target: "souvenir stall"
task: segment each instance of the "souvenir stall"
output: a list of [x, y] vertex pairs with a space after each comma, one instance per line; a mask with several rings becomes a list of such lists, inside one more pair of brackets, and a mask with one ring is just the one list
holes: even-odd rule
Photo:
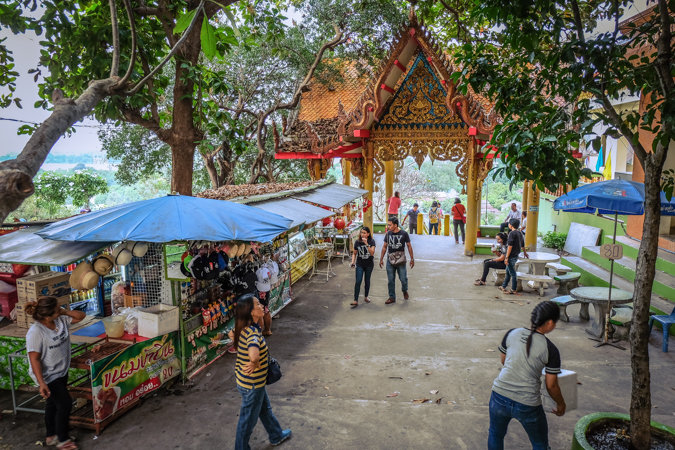
[[[241, 263], [257, 262], [256, 270], [267, 277], [271, 308], [280, 309], [290, 298], [290, 278], [285, 233], [291, 222], [280, 216], [233, 203], [169, 195], [163, 198], [134, 203], [75, 217], [51, 225], [36, 233], [43, 245], [57, 245], [63, 248], [81, 245], [108, 248], [112, 242], [121, 242], [109, 253], [81, 263], [67, 276], [71, 287], [88, 288], [92, 285], [100, 285], [104, 298], [108, 290], [111, 316], [98, 320], [88, 316], [81, 327], [71, 330], [73, 342], [81, 342], [73, 350], [72, 367], [77, 370], [71, 392], [72, 397], [84, 399], [71, 414], [71, 423], [100, 432], [109, 422], [139, 403], [140, 398], [177, 376], [188, 377], [186, 347], [189, 336], [186, 332], [184, 310], [192, 311], [194, 298], [201, 300], [199, 315], [187, 315], [193, 329], [200, 328], [221, 335], [217, 342], [210, 340], [203, 365], [221, 354], [219, 345], [227, 346], [227, 323], [223, 318], [232, 315], [230, 299], [215, 279], [237, 284], [237, 265], [230, 273], [229, 263], [232, 258]], [[11, 370], [27, 360], [24, 346], [8, 355]], [[104, 276], [113, 273], [115, 267], [122, 267], [122, 281], [106, 284]], [[21, 404], [15, 411], [41, 412]], [[250, 273], [241, 273], [242, 279], [250, 281]], [[271, 283], [273, 270], [278, 270], [275, 283]], [[263, 271], [260, 263], [269, 264], [269, 269]], [[17, 308], [17, 319], [21, 320], [21, 308]], [[56, 293], [42, 290], [42, 296]], [[250, 253], [262, 255], [257, 261]], [[258, 242], [273, 242], [266, 246]]]

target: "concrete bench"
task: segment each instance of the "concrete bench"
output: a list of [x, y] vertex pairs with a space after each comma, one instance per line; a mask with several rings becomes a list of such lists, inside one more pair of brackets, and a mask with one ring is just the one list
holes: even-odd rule
[[546, 275], [540, 275], [528, 274], [520, 272], [517, 272], [518, 283], [520, 286], [520, 290], [522, 290], [522, 281], [532, 282], [533, 289], [537, 289], [540, 296], [544, 296], [545, 284], [549, 282], [553, 282], [552, 278]]
[[569, 295], [564, 295], [566, 296], [557, 297], [551, 300], [558, 305], [560, 309], [561, 319], [566, 322], [569, 322], [569, 317], [566, 311], [567, 306], [574, 304], [581, 304], [580, 317], [585, 320], [589, 320], [589, 303], [583, 303], [573, 298]]
[[569, 295], [571, 290], [579, 286], [579, 280], [582, 273], [576, 272], [571, 272], [564, 275], [558, 275], [553, 278], [559, 283], [559, 287], [556, 294], [565, 295]]
[[517, 270], [521, 267], [519, 266], [526, 266], [527, 268], [527, 272], [521, 272], [524, 273], [529, 273], [531, 269], [530, 270], [531, 267], [530, 262], [526, 259], [519, 259], [516, 263], [515, 265]]
[[481, 233], [481, 237], [495, 237], [500, 231], [500, 226], [498, 225], [483, 225], [479, 227]]
[[496, 286], [502, 286], [505, 278], [506, 270], [504, 269], [493, 269], [492, 274], [493, 272], [494, 281], [494, 285]]
[[545, 271], [546, 275], [551, 276], [550, 273], [550, 269], [554, 269], [556, 273], [556, 275], [564, 275], [570, 272], [571, 272], [571, 268], [559, 263], [548, 263], [545, 267]]

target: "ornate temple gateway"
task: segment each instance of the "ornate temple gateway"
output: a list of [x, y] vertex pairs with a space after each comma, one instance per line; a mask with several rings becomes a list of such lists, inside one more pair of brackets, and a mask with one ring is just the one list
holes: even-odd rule
[[[332, 85], [313, 84], [311, 90], [303, 94], [298, 112], [284, 123], [282, 136], [275, 133], [276, 159], [307, 159], [311, 176], [316, 179], [324, 178], [333, 158], [342, 158], [345, 184], [351, 184], [351, 174], [369, 191], [371, 201], [374, 183], [384, 174], [386, 178], [386, 197], [393, 195], [394, 162], [413, 157], [420, 166], [426, 159], [457, 162], [457, 174], [468, 195], [465, 251], [474, 253], [483, 180], [492, 165], [491, 154], [487, 158], [479, 151], [500, 120], [489, 101], [469, 90], [468, 96], [460, 94], [451, 78], [455, 68], [411, 10], [409, 22], [402, 26], [384, 61], [375, 75], [360, 76], [352, 64], [343, 69], [343, 80]], [[364, 225], [372, 227], [372, 207], [364, 214]]]

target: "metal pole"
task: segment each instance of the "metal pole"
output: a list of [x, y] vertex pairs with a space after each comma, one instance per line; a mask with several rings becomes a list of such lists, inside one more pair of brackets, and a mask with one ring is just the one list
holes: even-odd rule
[[[611, 304], [611, 300], [613, 277], [613, 273], [614, 259], [612, 259], [610, 265], [609, 293], [608, 297], [608, 301], [606, 314], [605, 335], [605, 343], [609, 340], [608, 336], [610, 323]], [[615, 221], [613, 239], [613, 245], [616, 241], [616, 236], [618, 217], [618, 212], [615, 212]]]

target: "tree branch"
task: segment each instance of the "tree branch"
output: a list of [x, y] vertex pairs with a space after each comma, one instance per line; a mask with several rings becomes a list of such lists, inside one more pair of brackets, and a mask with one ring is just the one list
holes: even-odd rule
[[190, 33], [199, 16], [200, 10], [204, 7], [205, 0], [201, 0], [201, 1], [188, 27], [184, 32], [182, 36], [163, 60], [145, 77], [134, 86], [134, 88], [127, 92], [128, 95], [132, 95], [138, 92], [142, 86], [160, 70], [175, 54], [186, 40]]
[[576, 30], [579, 41], [585, 44], [586, 41], [583, 29], [583, 21], [582, 23], [579, 7], [577, 0], [570, 0], [573, 12]]
[[159, 122], [152, 119], [147, 119], [142, 116], [139, 110], [130, 108], [121, 108], [121, 111], [124, 117], [125, 121], [141, 126], [155, 133], [160, 140], [170, 145], [172, 137], [171, 131], [166, 129], [162, 128]]
[[113, 51], [111, 67], [110, 73], [110, 77], [114, 77], [118, 75], [119, 70], [120, 52], [119, 31], [119, 27], [116, 4], [115, 0], [109, 0], [110, 11], [111, 13], [112, 35]]
[[122, 79], [118, 82], [114, 88], [122, 87], [130, 78], [135, 64], [136, 56], [136, 38], [137, 40], [135, 22], [131, 5], [130, 0], [124, 0], [124, 3], [130, 25], [131, 36], [132, 38], [132, 45], [129, 65], [126, 73]]
[[601, 100], [604, 110], [612, 122], [612, 125], [619, 129], [626, 138], [634, 152], [634, 153], [638, 158], [644, 168], [644, 162], [647, 157], [647, 153], [643, 146], [639, 142], [639, 140], [635, 139], [635, 134], [625, 123], [617, 112], [607, 96], [603, 94]]
[[[151, 77], [147, 83], [150, 96], [152, 97], [154, 101], [150, 102], [150, 108], [153, 120], [160, 124], [160, 119], [158, 111], [157, 98], [156, 94], [154, 91], [154, 81]], [[146, 76], [151, 72], [147, 59], [146, 59], [142, 50], [139, 50], [142, 68]]]

